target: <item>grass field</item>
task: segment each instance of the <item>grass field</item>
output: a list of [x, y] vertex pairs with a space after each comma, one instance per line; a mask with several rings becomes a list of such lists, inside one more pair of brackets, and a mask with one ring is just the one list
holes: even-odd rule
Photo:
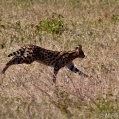
[[52, 68], [43, 65], [36, 62], [29, 65], [24, 64], [22, 65], [16, 65], [12, 66], [7, 70], [5, 75], [0, 75], [0, 119], [71, 119], [102, 119], [106, 118], [113, 119], [119, 119], [119, 4], [118, 0], [49, 0], [0, 0], [0, 72], [8, 60], [9, 62], [8, 54], [16, 50], [25, 44], [34, 44], [38, 45], [47, 49], [56, 50], [70, 50], [74, 48], [77, 44], [81, 44], [87, 57], [82, 60], [78, 59], [74, 60], [74, 63], [77, 67], [90, 76], [89, 78], [84, 78], [78, 75], [71, 72], [67, 68], [62, 68], [59, 72], [57, 76], [57, 82], [56, 87], [52, 82]]

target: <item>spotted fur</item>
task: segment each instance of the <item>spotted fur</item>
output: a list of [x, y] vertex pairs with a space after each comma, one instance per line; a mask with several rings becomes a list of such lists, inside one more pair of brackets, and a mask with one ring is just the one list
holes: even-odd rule
[[16, 64], [24, 64], [22, 63], [30, 64], [35, 61], [36, 61], [43, 64], [50, 66], [52, 66], [54, 69], [53, 78], [53, 82], [56, 82], [56, 76], [59, 70], [60, 69], [65, 66], [73, 72], [75, 73], [79, 73], [79, 75], [83, 75], [87, 77], [88, 76], [75, 67], [72, 61], [76, 58], [84, 58], [85, 56], [81, 45], [76, 46], [74, 50], [70, 51], [56, 51], [48, 50], [38, 46], [34, 45], [25, 45], [15, 52], [12, 53], [7, 56], [9, 57], [13, 57], [10, 61], [6, 63], [5, 67], [3, 68], [2, 73], [4, 74], [6, 70], [7, 70], [9, 66]]

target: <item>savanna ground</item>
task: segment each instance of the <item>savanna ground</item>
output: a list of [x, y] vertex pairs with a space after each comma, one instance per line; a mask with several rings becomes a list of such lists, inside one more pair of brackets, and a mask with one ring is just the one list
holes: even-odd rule
[[81, 44], [86, 55], [87, 56], [83, 60], [77, 59], [74, 62], [77, 67], [90, 76], [89, 78], [84, 78], [78, 75], [71, 72], [67, 68], [62, 68], [59, 72], [57, 76], [57, 82], [56, 87], [52, 82], [52, 68], [43, 65], [36, 62], [30, 65], [15, 65], [10, 67], [6, 72], [5, 76], [0, 75], [0, 119], [65, 119], [69, 118], [74, 119], [90, 119], [119, 118], [119, 1], [117, 0], [0, 0], [0, 69], [1, 71], [7, 61], [9, 61], [8, 54], [26, 44], [36, 44], [42, 47], [53, 50], [70, 50], [74, 48], [77, 44]]

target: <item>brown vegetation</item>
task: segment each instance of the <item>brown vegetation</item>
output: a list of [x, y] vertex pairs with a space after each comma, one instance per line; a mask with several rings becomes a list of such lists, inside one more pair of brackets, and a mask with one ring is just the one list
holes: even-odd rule
[[68, 50], [73, 49], [75, 45], [80, 44], [83, 46], [83, 49], [87, 57], [83, 60], [77, 59], [73, 62], [77, 65], [76, 66], [86, 73], [92, 77], [88, 78], [83, 78], [76, 74], [75, 74], [64, 68], [60, 71], [57, 77], [57, 86], [53, 85], [52, 80], [52, 68], [39, 64], [35, 62], [30, 65], [15, 65], [9, 68], [5, 76], [0, 75], [0, 118], [3, 119], [62, 119], [70, 118], [73, 119], [81, 119], [112, 118], [119, 118], [119, 8], [119, 4], [118, 0], [79, 0], [34, 0], [0, 0], [0, 63], [1, 61], [0, 70], [1, 70], [9, 59], [7, 55], [25, 44], [36, 44], [47, 49], [56, 50]]

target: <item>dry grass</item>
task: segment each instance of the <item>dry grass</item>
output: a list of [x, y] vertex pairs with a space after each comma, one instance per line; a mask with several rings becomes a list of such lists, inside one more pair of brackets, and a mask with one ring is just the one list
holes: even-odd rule
[[[85, 0], [80, 1], [78, 0], [31, 0], [1, 0], [0, 3], [0, 63], [1, 61], [0, 69], [1, 71], [8, 59], [7, 55], [25, 44], [32, 43], [48, 49], [61, 50], [68, 50], [73, 49], [74, 46], [78, 44], [82, 44], [85, 53], [87, 57], [81, 61], [78, 58], [74, 61], [77, 67], [92, 77], [90, 78], [83, 78], [75, 74], [64, 68], [60, 71], [57, 77], [57, 84], [55, 87], [52, 82], [52, 68], [36, 63], [29, 65], [19, 65], [10, 67], [4, 76], [1, 75], [0, 84], [0, 115], [1, 119], [64, 119], [68, 118], [75, 119], [81, 119], [112, 118], [119, 118], [119, 34], [119, 4], [118, 0], [89, 0], [91, 1]], [[61, 16], [61, 20], [63, 24], [63, 28], [59, 28], [59, 24], [56, 26], [60, 32], [56, 32], [52, 31], [52, 27], [47, 27], [47, 21], [50, 17], [52, 20], [52, 14], [59, 15]], [[46, 24], [41, 30], [39, 24], [41, 21]], [[56, 23], [58, 19], [56, 16]]]

